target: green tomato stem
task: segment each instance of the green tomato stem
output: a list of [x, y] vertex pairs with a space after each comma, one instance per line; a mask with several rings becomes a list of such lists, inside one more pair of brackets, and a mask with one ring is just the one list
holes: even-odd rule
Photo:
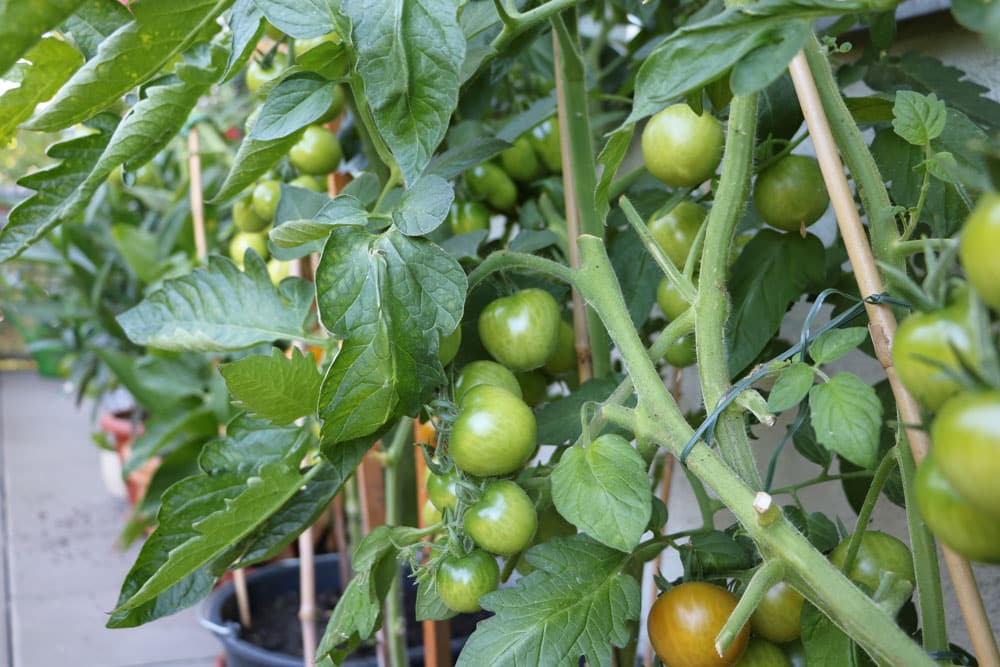
[[887, 480], [896, 462], [895, 453], [895, 446], [883, 457], [873, 477], [862, 506], [859, 512], [855, 528], [850, 540], [843, 564], [844, 572], [850, 572], [856, 557], [876, 503]]
[[[394, 432], [383, 461], [384, 468], [385, 500], [385, 515], [387, 525], [398, 525], [402, 522], [399, 471], [399, 462], [403, 451], [412, 440], [413, 419], [405, 416], [399, 422]], [[394, 578], [385, 602], [385, 619], [384, 626], [386, 631], [391, 663], [393, 667], [405, 667], [408, 663], [406, 648], [406, 628], [399, 579], [398, 575]]]
[[682, 273], [656, 241], [649, 229], [627, 197], [623, 196], [618, 200], [627, 220], [631, 225], [643, 244], [669, 280], [688, 303], [694, 303], [696, 296], [696, 290], [690, 279]]
[[468, 289], [470, 293], [487, 277], [495, 272], [513, 269], [521, 269], [541, 273], [569, 285], [573, 285], [575, 281], [573, 270], [563, 264], [541, 257], [524, 253], [505, 251], [498, 251], [492, 253], [468, 275]]
[[785, 565], [779, 560], [769, 560], [761, 565], [754, 573], [734, 610], [715, 639], [715, 650], [720, 657], [725, 655], [732, 643], [750, 620], [752, 615], [769, 590], [776, 584], [783, 580], [785, 573]]
[[[705, 242], [698, 287], [698, 296], [694, 303], [696, 314], [696, 346], [700, 379], [705, 406], [710, 412], [731, 387], [724, 338], [720, 333], [724, 331], [728, 313], [728, 304], [726, 283], [733, 236], [749, 193], [753, 160], [754, 138], [757, 114], [757, 94], [732, 98], [725, 152], [716, 198], [707, 220]], [[723, 458], [743, 480], [756, 489], [762, 488], [762, 481], [747, 438], [743, 414], [739, 411], [730, 409], [720, 415], [715, 431]]]

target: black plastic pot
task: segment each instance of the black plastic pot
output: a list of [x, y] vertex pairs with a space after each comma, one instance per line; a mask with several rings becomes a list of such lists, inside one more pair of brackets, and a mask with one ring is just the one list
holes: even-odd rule
[[[302, 658], [265, 649], [241, 638], [233, 583], [229, 582], [213, 591], [203, 607], [201, 623], [215, 634], [223, 645], [227, 667], [305, 667]], [[247, 574], [247, 586], [251, 603], [255, 600], [265, 600], [284, 595], [299, 589], [299, 574], [298, 559], [287, 559]], [[325, 554], [316, 557], [316, 582], [317, 592], [332, 591], [339, 593], [342, 589], [338, 566], [339, 554]], [[345, 667], [377, 667], [378, 662], [374, 654], [350, 656], [344, 664]], [[420, 667], [424, 665], [423, 646], [407, 647], [410, 667]], [[468, 638], [463, 636], [452, 639], [452, 652], [456, 656]], [[411, 591], [415, 590], [415, 583], [406, 575], [403, 582]], [[292, 617], [291, 622], [297, 624], [297, 619]]]

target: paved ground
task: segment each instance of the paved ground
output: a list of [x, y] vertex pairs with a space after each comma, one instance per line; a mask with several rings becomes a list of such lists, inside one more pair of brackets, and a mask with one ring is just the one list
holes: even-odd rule
[[114, 631], [104, 628], [105, 616], [115, 603], [121, 581], [134, 559], [137, 549], [122, 553], [114, 544], [128, 507], [124, 500], [113, 497], [101, 482], [98, 450], [90, 439], [91, 427], [89, 407], [77, 412], [57, 381], [41, 379], [31, 373], [0, 373], [0, 544], [2, 548], [2, 572], [0, 588], [0, 664], [15, 667], [59, 667], [67, 664], [82, 667], [210, 667], [219, 651], [219, 643], [197, 624], [194, 608], [140, 628]]

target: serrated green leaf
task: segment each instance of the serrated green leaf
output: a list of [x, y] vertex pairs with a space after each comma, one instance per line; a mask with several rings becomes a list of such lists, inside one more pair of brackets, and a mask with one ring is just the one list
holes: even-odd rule
[[895, 132], [909, 143], [918, 146], [926, 146], [941, 134], [944, 128], [946, 119], [946, 105], [933, 94], [927, 96], [911, 91], [898, 91], [896, 95], [893, 111], [893, 120], [892, 125]]
[[798, 298], [808, 286], [824, 278], [824, 249], [820, 240], [810, 234], [805, 237], [765, 229], [757, 233], [746, 246], [734, 265], [729, 283], [731, 287], [732, 310], [726, 325], [726, 337], [729, 347], [729, 368], [732, 375], [737, 375], [753, 361], [777, 332], [791, 303]]
[[831, 551], [840, 541], [836, 526], [827, 516], [820, 512], [813, 512], [807, 513], [795, 505], [789, 505], [782, 508], [785, 515], [798, 531], [804, 535], [816, 549], [824, 553]]
[[209, 257], [207, 269], [198, 269], [188, 275], [168, 281], [137, 305], [119, 316], [118, 321], [132, 341], [138, 344], [167, 350], [212, 351], [238, 350], [283, 339], [303, 338], [306, 334], [304, 328], [309, 312], [311, 300], [309, 285], [304, 281], [284, 280], [279, 291], [271, 282], [264, 263], [253, 251], [248, 251], [244, 263], [246, 272], [241, 272], [231, 260], [213, 256]]
[[651, 313], [652, 307], [656, 300], [656, 290], [662, 276], [662, 270], [644, 246], [642, 241], [633, 229], [629, 228], [617, 234], [610, 242], [608, 252], [622, 289], [633, 325], [639, 328], [647, 321]]
[[803, 363], [795, 363], [782, 370], [768, 396], [767, 405], [768, 410], [773, 413], [781, 413], [799, 404], [808, 393], [813, 384], [814, 376], [812, 368]]
[[[208, 201], [212, 203], [222, 202], [240, 193], [276, 164], [295, 145], [304, 130], [300, 129], [288, 135], [277, 139], [261, 140], [255, 139], [251, 136], [246, 136], [241, 143], [229, 172], [219, 189]], [[267, 99], [271, 99], [270, 93]]]
[[361, 80], [376, 126], [392, 152], [407, 183], [414, 183], [426, 167], [444, 136], [458, 100], [459, 74], [465, 54], [465, 39], [457, 20], [457, 5], [447, 0], [365, 0], [343, 4], [353, 24], [353, 41], [357, 50], [357, 73]]
[[[313, 212], [313, 205], [321, 198], [316, 198], [301, 202], [298, 211], [309, 215], [310, 219], [283, 221], [283, 216], [290, 214], [290, 208], [279, 208], [276, 218], [276, 225], [269, 234], [274, 245], [281, 250], [277, 255], [282, 258], [305, 256], [310, 253], [321, 251], [326, 240], [336, 226], [347, 225], [364, 226], [368, 220], [368, 213], [356, 198], [348, 194], [342, 194], [331, 200], [322, 196], [323, 205]], [[292, 194], [293, 189], [282, 186], [282, 197]]]
[[117, 380], [124, 386], [139, 405], [151, 413], [170, 410], [179, 402], [187, 398], [200, 395], [202, 379], [171, 359], [146, 357], [140, 358], [107, 346], [94, 346], [93, 351], [108, 367]]
[[839, 373], [825, 383], [812, 388], [809, 399], [812, 423], [818, 442], [852, 462], [864, 468], [871, 469], [878, 463], [879, 434], [882, 421], [882, 406], [873, 388], [852, 373]]
[[253, 140], [264, 141], [281, 139], [318, 120], [327, 112], [333, 101], [335, 83], [326, 80], [310, 72], [300, 72], [284, 79], [274, 87], [267, 97], [258, 118], [249, 135]]
[[70, 35], [75, 43], [83, 52], [87, 59], [93, 58], [96, 54], [101, 43], [109, 36], [132, 19], [132, 15], [121, 2], [106, 0], [86, 0], [65, 21], [62, 30]]
[[621, 436], [607, 433], [584, 447], [572, 447], [567, 449], [551, 474], [553, 501], [560, 514], [598, 542], [623, 552], [630, 552], [637, 545], [649, 522], [652, 498], [645, 462], [636, 450]]
[[952, 153], [945, 151], [941, 151], [933, 154], [929, 159], [925, 161], [924, 166], [928, 171], [932, 177], [953, 185], [961, 182], [960, 172], [960, 168], [957, 161]]
[[242, 66], [250, 57], [264, 31], [263, 14], [257, 7], [254, 0], [235, 0], [229, 19], [229, 26], [232, 36], [230, 51], [222, 81], [227, 81], [237, 73]]
[[833, 329], [823, 333], [809, 344], [809, 356], [818, 364], [827, 364], [840, 358], [856, 348], [868, 337], [868, 330], [864, 327], [850, 327], [846, 328]]
[[82, 0], [54, 0], [43, 2], [25, 2], [17, 0], [3, 0], [0, 4], [0, 75], [5, 74], [17, 60], [42, 38], [43, 34], [52, 30], [77, 9], [82, 4]]
[[510, 147], [510, 143], [499, 138], [479, 136], [472, 140], [450, 148], [446, 151], [435, 156], [428, 165], [426, 175], [436, 175], [447, 180], [453, 179], [468, 170], [496, 156], [505, 149]]
[[336, 13], [340, 3], [329, 0], [253, 0], [257, 7], [261, 10], [268, 21], [280, 30], [295, 38], [309, 38], [322, 36], [334, 30], [337, 26]]
[[454, 617], [456, 613], [447, 606], [440, 597], [437, 590], [435, 577], [429, 576], [417, 581], [417, 593], [415, 605], [416, 621], [431, 620], [441, 621]]
[[490, 234], [485, 230], [478, 230], [445, 239], [441, 246], [446, 252], [456, 260], [469, 259], [477, 259], [479, 256], [479, 248]]
[[46, 108], [27, 124], [32, 130], [49, 131], [60, 129], [90, 118], [113, 103], [130, 90], [159, 72], [173, 57], [186, 49], [209, 28], [233, 0], [179, 0], [163, 3], [148, 0], [133, 3], [131, 7], [134, 20], [117, 31], [100, 45], [97, 55], [80, 68]]
[[[395, 414], [414, 414], [429, 390], [443, 379], [437, 355], [438, 335], [453, 331], [462, 317], [467, 281], [460, 264], [428, 240], [406, 237], [393, 227], [380, 234], [373, 234], [361, 227], [348, 225], [335, 228], [328, 240], [316, 273], [317, 304], [323, 326], [345, 342], [324, 379], [319, 402], [325, 440], [337, 441], [366, 435]], [[409, 295], [404, 303], [398, 298], [401, 294]]]
[[527, 561], [537, 569], [514, 586], [488, 594], [481, 599], [482, 606], [496, 615], [480, 622], [458, 659], [457, 667], [536, 667], [540, 665], [576, 664], [582, 655], [590, 666], [609, 667], [612, 663], [612, 645], [624, 646], [632, 636], [632, 625], [640, 614], [640, 588], [634, 578], [621, 572], [629, 556], [603, 546], [584, 536], [558, 538], [532, 548], [526, 553]]
[[605, 220], [611, 207], [610, 196], [610, 189], [616, 175], [631, 145], [635, 128], [634, 124], [626, 124], [611, 133], [597, 159], [597, 163], [603, 168], [596, 192], [596, 197], [599, 219]]
[[8, 81], [19, 85], [4, 92], [0, 99], [0, 145], [6, 145], [13, 135], [18, 124], [30, 117], [38, 103], [48, 100], [83, 62], [83, 58], [79, 52], [62, 40], [50, 37], [43, 39], [30, 50], [24, 57], [27, 62], [17, 62], [4, 77]]
[[806, 662], [811, 667], [850, 667], [854, 664], [852, 643], [851, 639], [820, 611], [808, 602], [802, 608], [800, 617], [802, 637], [802, 641], [805, 648]]
[[287, 425], [299, 418], [315, 413], [321, 379], [313, 356], [293, 347], [291, 357], [287, 357], [279, 349], [273, 349], [271, 355], [252, 355], [222, 366], [220, 371], [237, 405], [247, 410], [252, 414], [278, 425]]
[[111, 225], [111, 236], [115, 246], [128, 266], [140, 281], [147, 284], [154, 282], [161, 274], [165, 267], [161, 265], [159, 258], [162, 242], [157, 235], [147, 230], [126, 223]]
[[393, 212], [393, 221], [402, 233], [408, 236], [421, 236], [429, 233], [438, 227], [446, 219], [454, 198], [454, 190], [452, 185], [439, 176], [433, 175], [426, 175], [404, 191], [398, 206]]
[[581, 429], [580, 410], [585, 402], [603, 402], [616, 387], [618, 380], [612, 377], [594, 378], [584, 383], [569, 395], [546, 404], [538, 410], [537, 415], [539, 445], [560, 445], [573, 442], [580, 437]]
[[806, 459], [824, 468], [828, 468], [831, 464], [833, 459], [832, 453], [818, 442], [809, 417], [809, 409], [807, 405], [799, 409], [807, 411], [802, 424], [793, 436], [793, 444], [796, 450]]
[[680, 555], [685, 573], [689, 578], [698, 579], [722, 572], [745, 569], [753, 565], [752, 547], [750, 551], [731, 534], [718, 530], [714, 530], [710, 532], [693, 535], [688, 544], [681, 546]]
[[893, 115], [893, 101], [883, 96], [867, 96], [865, 97], [845, 97], [844, 101], [856, 123], [862, 124], [892, 121]]

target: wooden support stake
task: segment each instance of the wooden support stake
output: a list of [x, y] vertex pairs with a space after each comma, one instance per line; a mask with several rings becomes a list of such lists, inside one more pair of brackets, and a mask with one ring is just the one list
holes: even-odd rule
[[315, 620], [317, 616], [315, 566], [313, 535], [312, 527], [308, 527], [298, 538], [300, 569], [300, 606], [298, 616], [302, 627], [303, 660], [305, 665], [314, 665], [316, 660], [316, 651], [318, 643]]
[[232, 573], [238, 608], [239, 620], [242, 627], [249, 628], [252, 626], [252, 619], [249, 601], [245, 570], [240, 568], [233, 571]]
[[[790, 63], [789, 69], [829, 194], [860, 292], [863, 297], [880, 294], [885, 290], [855, 204], [834, 139], [804, 52], [800, 51]], [[870, 334], [877, 357], [884, 368], [896, 401], [902, 424], [906, 425], [907, 437], [914, 459], [918, 464], [926, 454], [930, 445], [928, 434], [914, 425], [922, 422], [917, 402], [901, 383], [892, 362], [891, 347], [896, 328], [896, 321], [892, 310], [887, 305], [866, 303]], [[974, 576], [967, 562], [942, 544], [946, 564], [953, 582], [958, 600], [979, 664], [983, 667], [1000, 667], [1000, 657]]]
[[193, 125], [189, 129], [188, 135], [190, 195], [190, 201], [196, 251], [198, 261], [203, 263], [207, 255], [207, 241], [205, 225], [199, 138], [197, 126]]
[[[366, 454], [358, 468], [356, 474], [359, 491], [363, 532], [367, 534], [375, 528], [385, 523], [385, 491], [383, 470], [381, 462], [373, 455], [375, 448]], [[386, 667], [390, 665], [389, 649], [386, 637], [386, 630], [383, 626], [376, 632], [376, 653], [380, 667]]]
[[[447, 619], [443, 621], [423, 620], [422, 625], [422, 631], [424, 651], [424, 664], [428, 667], [451, 667], [451, 640], [450, 623]], [[417, 485], [418, 524], [421, 528], [425, 527], [422, 510], [428, 498], [426, 490], [426, 476], [428, 472], [422, 449], [415, 446], [414, 451]], [[419, 420], [415, 420], [414, 432], [419, 434], [424, 427], [420, 425]]]

